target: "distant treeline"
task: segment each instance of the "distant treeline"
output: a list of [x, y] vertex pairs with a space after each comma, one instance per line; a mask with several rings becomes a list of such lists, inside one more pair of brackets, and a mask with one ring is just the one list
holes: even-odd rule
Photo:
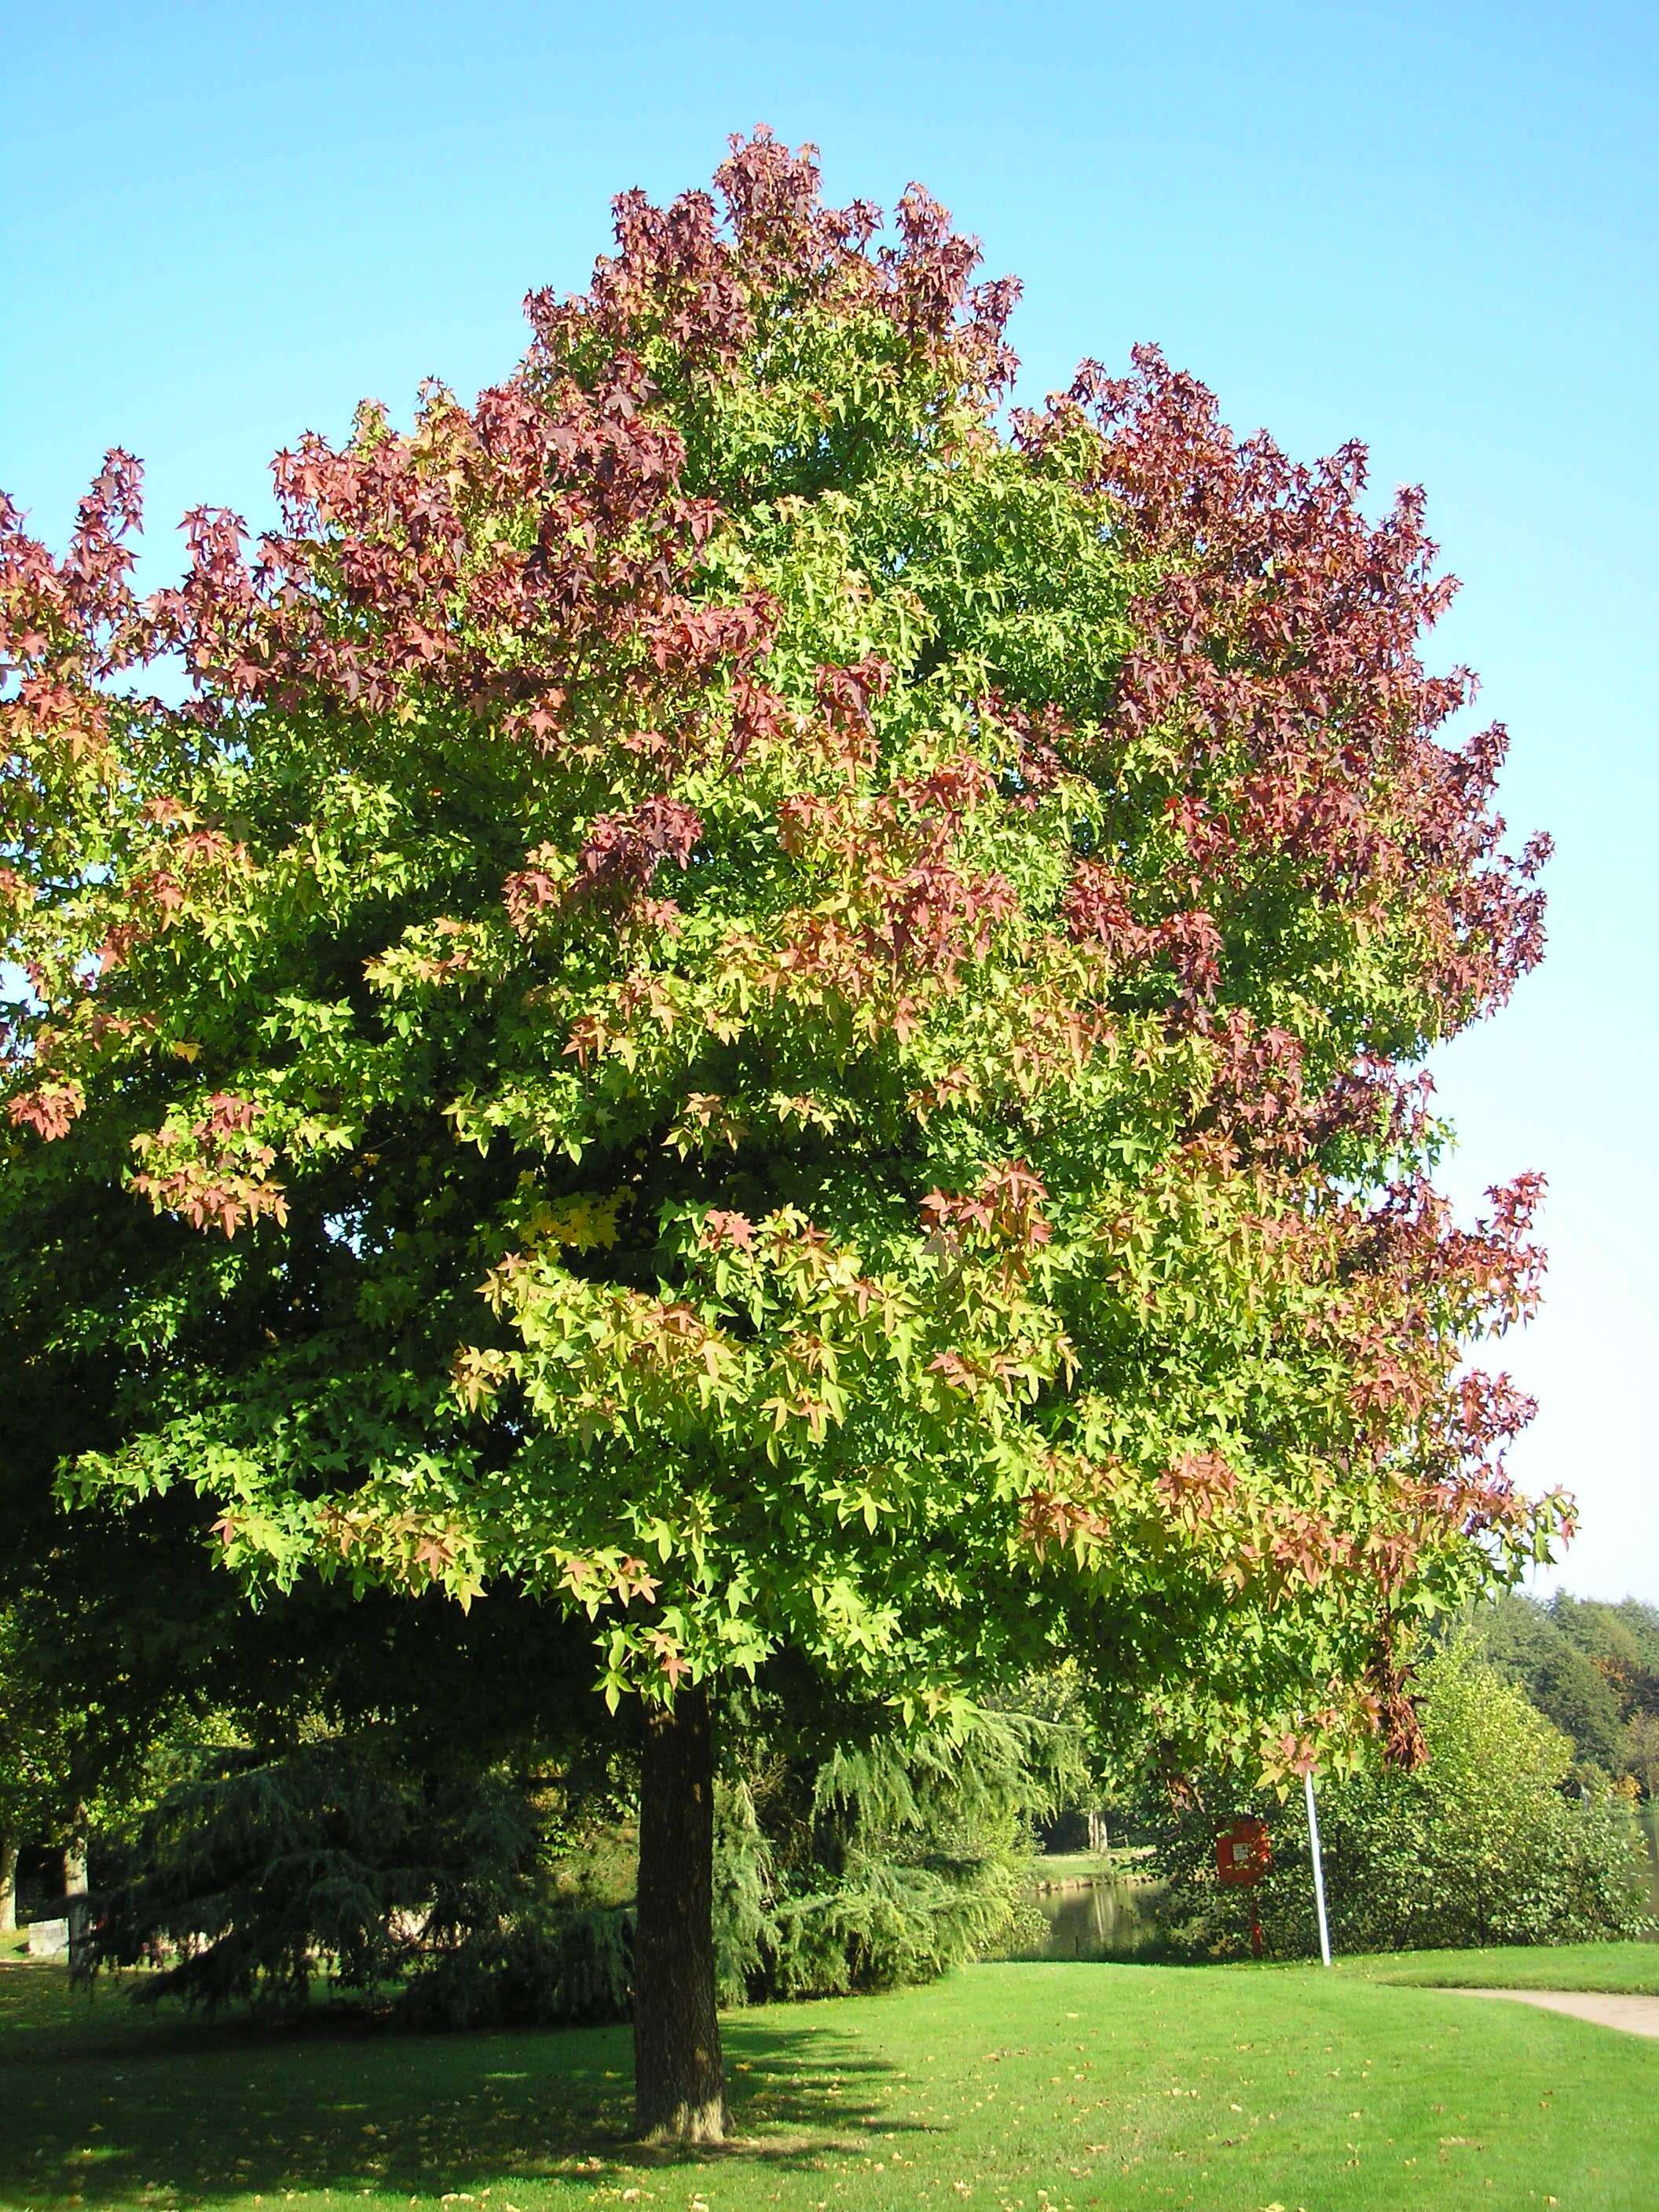
[[1659, 1607], [1632, 1599], [1615, 1603], [1582, 1600], [1561, 1592], [1546, 1602], [1522, 1595], [1509, 1595], [1472, 1613], [1467, 1624], [1492, 1667], [1524, 1688], [1530, 1701], [1569, 1737], [1582, 1766], [1613, 1777], [1630, 1775], [1649, 1796], [1659, 1796]]

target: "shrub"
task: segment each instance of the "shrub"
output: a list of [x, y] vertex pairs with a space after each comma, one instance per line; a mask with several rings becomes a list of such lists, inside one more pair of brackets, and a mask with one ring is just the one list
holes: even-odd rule
[[[1462, 1639], [1425, 1664], [1419, 1679], [1420, 1711], [1429, 1757], [1416, 1771], [1378, 1767], [1319, 1786], [1319, 1816], [1333, 1945], [1349, 1951], [1559, 1942], [1643, 1933], [1647, 1887], [1638, 1838], [1626, 1805], [1610, 1790], [1569, 1787], [1571, 1743]], [[1172, 1941], [1188, 1953], [1231, 1957], [1249, 1952], [1252, 1893], [1269, 1953], [1282, 1956], [1311, 1954], [1318, 1945], [1302, 1799], [1251, 1792], [1212, 1777], [1180, 1811], [1165, 1803], [1157, 1820], [1158, 1858], [1169, 1881]], [[1273, 1868], [1254, 1892], [1224, 1889], [1215, 1877], [1214, 1836], [1237, 1816], [1251, 1812], [1267, 1820], [1273, 1837]]]
[[721, 1994], [726, 2002], [827, 1995], [926, 1981], [1027, 1936], [1032, 1821], [1053, 1811], [1073, 1775], [1072, 1734], [1026, 1714], [985, 1714], [968, 1737], [956, 1741], [942, 1729], [836, 1744], [822, 1760], [752, 1759], [749, 1775], [724, 1791], [717, 1843], [716, 1927]]

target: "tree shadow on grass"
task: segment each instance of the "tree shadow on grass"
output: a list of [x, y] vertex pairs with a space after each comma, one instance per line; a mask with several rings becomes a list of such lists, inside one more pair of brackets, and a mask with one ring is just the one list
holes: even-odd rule
[[884, 2106], [889, 2068], [804, 2008], [729, 2021], [725, 2031], [735, 2142], [726, 2151], [653, 2151], [630, 2142], [631, 2048], [627, 2029], [568, 2029], [423, 2036], [371, 2033], [337, 2020], [299, 2029], [141, 2017], [136, 2024], [74, 2012], [60, 2002], [34, 2033], [8, 2036], [0, 2148], [0, 2204], [39, 2208], [185, 2205], [327, 2191], [465, 2198], [529, 2182], [616, 2180], [740, 2159], [781, 2167], [811, 2167], [863, 2148], [877, 2124], [884, 2135], [921, 2131]]

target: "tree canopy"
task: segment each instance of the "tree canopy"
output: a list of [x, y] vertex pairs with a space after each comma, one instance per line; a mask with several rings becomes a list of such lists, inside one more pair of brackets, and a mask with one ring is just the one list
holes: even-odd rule
[[[275, 462], [276, 527], [196, 511], [182, 583], [141, 600], [130, 581], [139, 471], [112, 453], [61, 558], [0, 517], [6, 952], [27, 977], [6, 1024], [7, 1170], [0, 1232], [59, 1344], [98, 1347], [115, 1373], [108, 1434], [66, 1467], [72, 1496], [192, 1488], [211, 1502], [223, 1563], [264, 1592], [313, 1571], [471, 1602], [506, 1583], [592, 1622], [599, 1686], [662, 1710], [779, 1652], [935, 1722], [1061, 1649], [1188, 1756], [1248, 1743], [1279, 1773], [1376, 1728], [1413, 1749], [1398, 1652], [1413, 1620], [1517, 1570], [1559, 1517], [1515, 1494], [1503, 1451], [1528, 1409], [1504, 1379], [1459, 1373], [1468, 1340], [1525, 1314], [1536, 1290], [1530, 1176], [1461, 1227], [1431, 1181], [1441, 1136], [1414, 1069], [1429, 1047], [1498, 1005], [1540, 952], [1540, 840], [1509, 859], [1492, 801], [1503, 732], [1446, 740], [1473, 680], [1425, 670], [1419, 639], [1448, 600], [1414, 492], [1370, 521], [1358, 447], [1310, 468], [1224, 428], [1209, 393], [1146, 349], [1122, 379], [1091, 364], [1041, 409], [1011, 409], [1012, 282], [975, 283], [975, 248], [917, 186], [896, 211], [824, 206], [812, 157], [760, 134], [665, 210], [630, 192], [586, 295], [532, 295], [526, 358], [473, 404], [428, 386], [407, 429], [368, 404], [343, 446], [309, 434]], [[68, 1301], [52, 1273], [88, 1221], [125, 1210], [131, 1224]]]

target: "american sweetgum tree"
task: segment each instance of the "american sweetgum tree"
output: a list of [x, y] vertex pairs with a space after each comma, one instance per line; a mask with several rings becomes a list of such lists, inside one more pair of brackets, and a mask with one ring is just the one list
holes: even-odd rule
[[473, 405], [428, 386], [406, 431], [367, 404], [343, 447], [309, 435], [274, 464], [279, 525], [254, 540], [229, 513], [193, 513], [183, 582], [142, 600], [130, 580], [139, 472], [113, 452], [60, 559], [3, 512], [5, 946], [28, 979], [8, 1014], [5, 1235], [21, 1269], [58, 1264], [25, 1224], [76, 1194], [161, 1217], [54, 1327], [106, 1351], [122, 1378], [106, 1443], [65, 1463], [71, 1496], [195, 1487], [227, 1567], [268, 1594], [316, 1572], [471, 1602], [507, 1585], [591, 1620], [598, 1689], [644, 1713], [635, 2041], [641, 2128], [708, 2140], [726, 2125], [709, 1940], [711, 1757], [721, 1686], [782, 1656], [903, 1717], [969, 1728], [977, 1697], [1063, 1649], [1180, 1763], [1244, 1749], [1280, 1777], [1379, 1733], [1399, 1758], [1416, 1749], [1405, 1674], [1413, 1624], [1534, 1557], [1561, 1516], [1514, 1493], [1503, 1460], [1527, 1406], [1462, 1358], [1534, 1298], [1533, 1177], [1460, 1227], [1430, 1180], [1440, 1138], [1415, 1070], [1427, 1048], [1498, 1006], [1540, 951], [1540, 842], [1508, 859], [1492, 801], [1502, 732], [1446, 741], [1471, 680], [1425, 672], [1419, 641], [1448, 598], [1413, 493], [1368, 521], [1358, 447], [1310, 469], [1223, 428], [1208, 393], [1146, 349], [1121, 380], [1091, 364], [1041, 410], [1006, 410], [1012, 283], [974, 283], [975, 249], [915, 186], [896, 211], [823, 206], [813, 161], [760, 133], [666, 210], [629, 193], [586, 295], [531, 297], [526, 358]]

